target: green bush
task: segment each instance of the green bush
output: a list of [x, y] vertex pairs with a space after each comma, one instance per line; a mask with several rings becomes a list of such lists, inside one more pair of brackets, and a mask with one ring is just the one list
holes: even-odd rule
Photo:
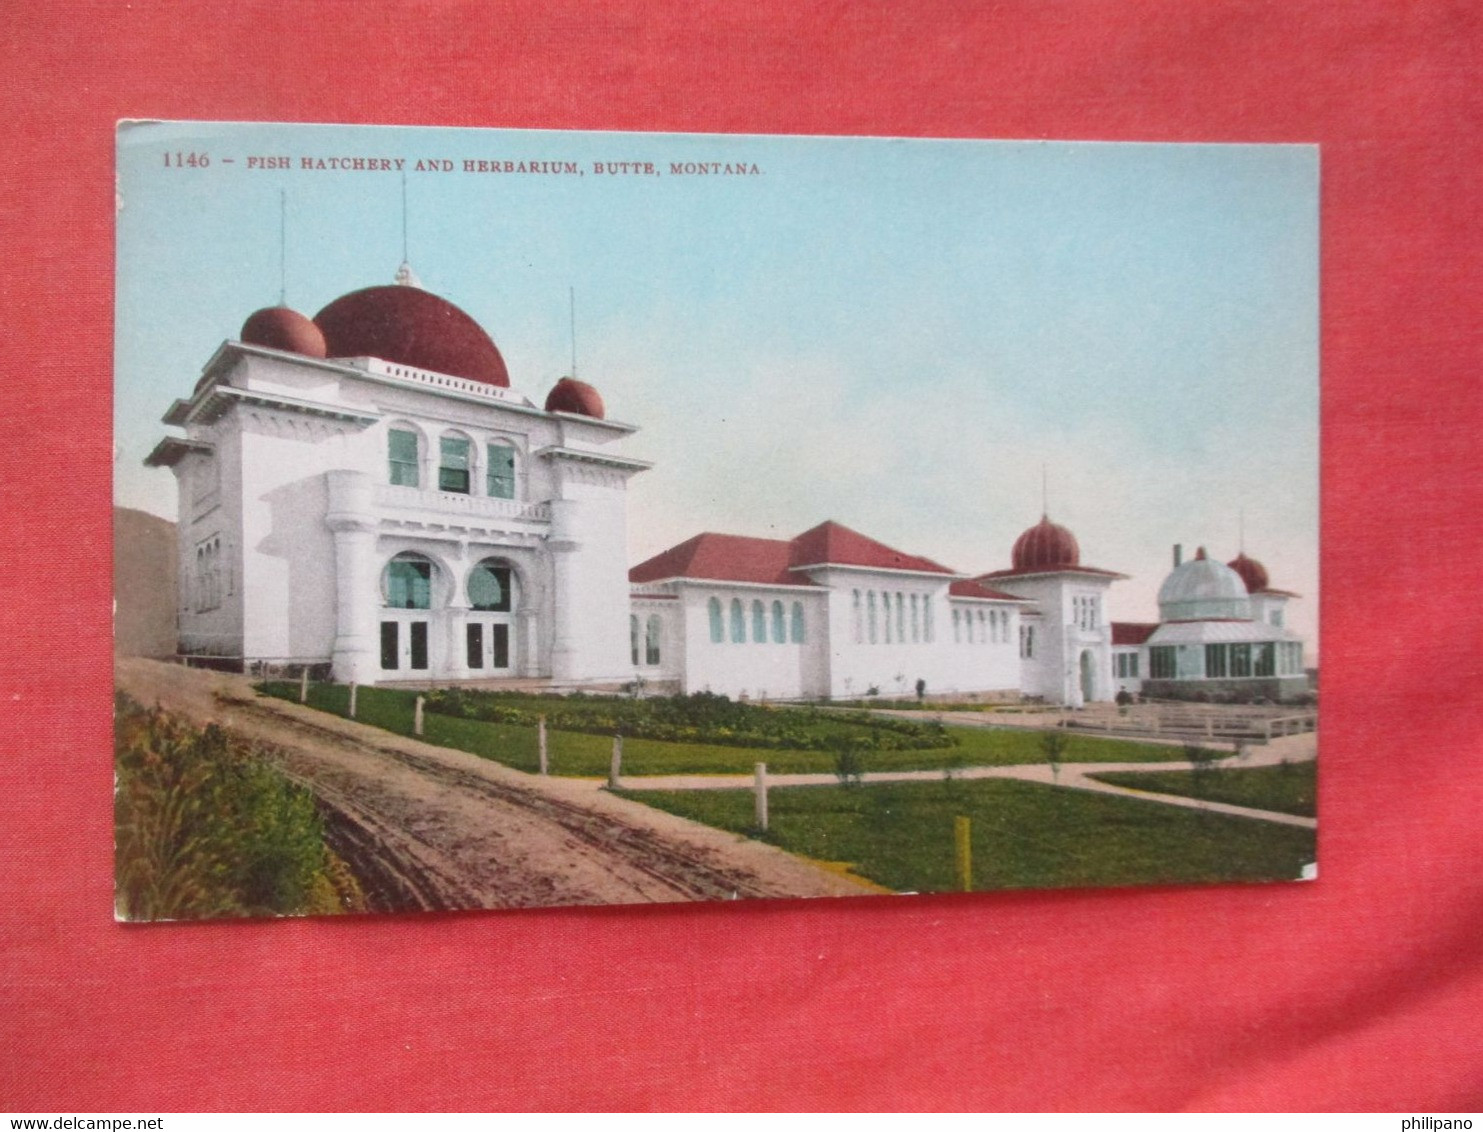
[[834, 751], [842, 740], [867, 750], [928, 750], [957, 745], [957, 738], [937, 721], [914, 722], [855, 713], [822, 712], [815, 708], [774, 708], [734, 701], [725, 696], [706, 692], [640, 699], [576, 694], [558, 697], [449, 688], [427, 693], [426, 710], [446, 716], [533, 727], [543, 714], [552, 729], [608, 735], [615, 734], [661, 741], [784, 750]]
[[158, 709], [148, 710], [121, 694], [116, 698], [116, 899], [121, 916], [131, 919], [174, 919], [287, 914], [320, 914], [360, 908], [363, 902], [354, 881], [324, 845], [322, 823], [310, 792], [288, 780], [272, 763], [265, 748], [237, 740], [212, 723], [202, 731]]

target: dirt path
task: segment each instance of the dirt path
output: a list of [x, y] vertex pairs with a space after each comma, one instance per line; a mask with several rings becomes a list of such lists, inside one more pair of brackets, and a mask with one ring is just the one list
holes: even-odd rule
[[873, 888], [766, 845], [668, 815], [574, 781], [527, 775], [465, 753], [440, 748], [257, 694], [243, 677], [133, 659], [117, 661], [116, 685], [143, 704], [156, 705], [201, 723], [211, 722], [281, 749], [285, 769], [315, 792], [327, 814], [329, 839], [363, 883], [375, 910], [429, 910], [865, 894]]

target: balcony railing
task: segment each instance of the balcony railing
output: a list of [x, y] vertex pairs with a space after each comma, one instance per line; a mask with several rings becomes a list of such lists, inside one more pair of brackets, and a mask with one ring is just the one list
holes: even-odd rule
[[548, 523], [550, 519], [550, 506], [544, 502], [535, 503], [491, 497], [425, 490], [401, 485], [378, 484], [375, 491], [375, 501], [378, 507], [434, 513], [441, 516], [459, 516], [477, 519], [491, 519], [520, 520], [535, 523]]

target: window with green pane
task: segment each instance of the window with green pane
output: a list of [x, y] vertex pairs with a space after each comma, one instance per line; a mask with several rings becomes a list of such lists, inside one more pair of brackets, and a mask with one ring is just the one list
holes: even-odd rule
[[440, 441], [439, 489], [448, 493], [470, 494], [470, 442], [464, 437], [444, 436]]
[[484, 612], [511, 612], [512, 605], [511, 571], [509, 567], [498, 565], [492, 562], [484, 562], [476, 566], [469, 576], [468, 595], [473, 610]]
[[429, 560], [418, 557], [395, 558], [387, 565], [385, 577], [386, 602], [388, 607], [404, 609], [429, 609], [431, 605], [431, 586], [432, 564]]
[[419, 487], [419, 464], [418, 435], [410, 430], [392, 429], [388, 433], [389, 469], [389, 482], [394, 485]]
[[510, 499], [515, 498], [515, 449], [509, 445], [501, 443], [494, 443], [487, 446], [488, 460], [486, 494], [491, 497]]

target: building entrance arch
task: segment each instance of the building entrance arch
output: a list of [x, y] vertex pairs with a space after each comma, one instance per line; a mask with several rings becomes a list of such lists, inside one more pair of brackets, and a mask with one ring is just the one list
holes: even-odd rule
[[520, 597], [518, 573], [510, 562], [496, 557], [486, 557], [470, 570], [466, 586], [469, 609], [465, 622], [465, 663], [471, 674], [510, 675], [515, 665], [517, 624]]
[[1095, 663], [1091, 649], [1085, 649], [1081, 652], [1079, 661], [1080, 675], [1080, 689], [1083, 702], [1091, 702], [1094, 697], [1094, 679]]

